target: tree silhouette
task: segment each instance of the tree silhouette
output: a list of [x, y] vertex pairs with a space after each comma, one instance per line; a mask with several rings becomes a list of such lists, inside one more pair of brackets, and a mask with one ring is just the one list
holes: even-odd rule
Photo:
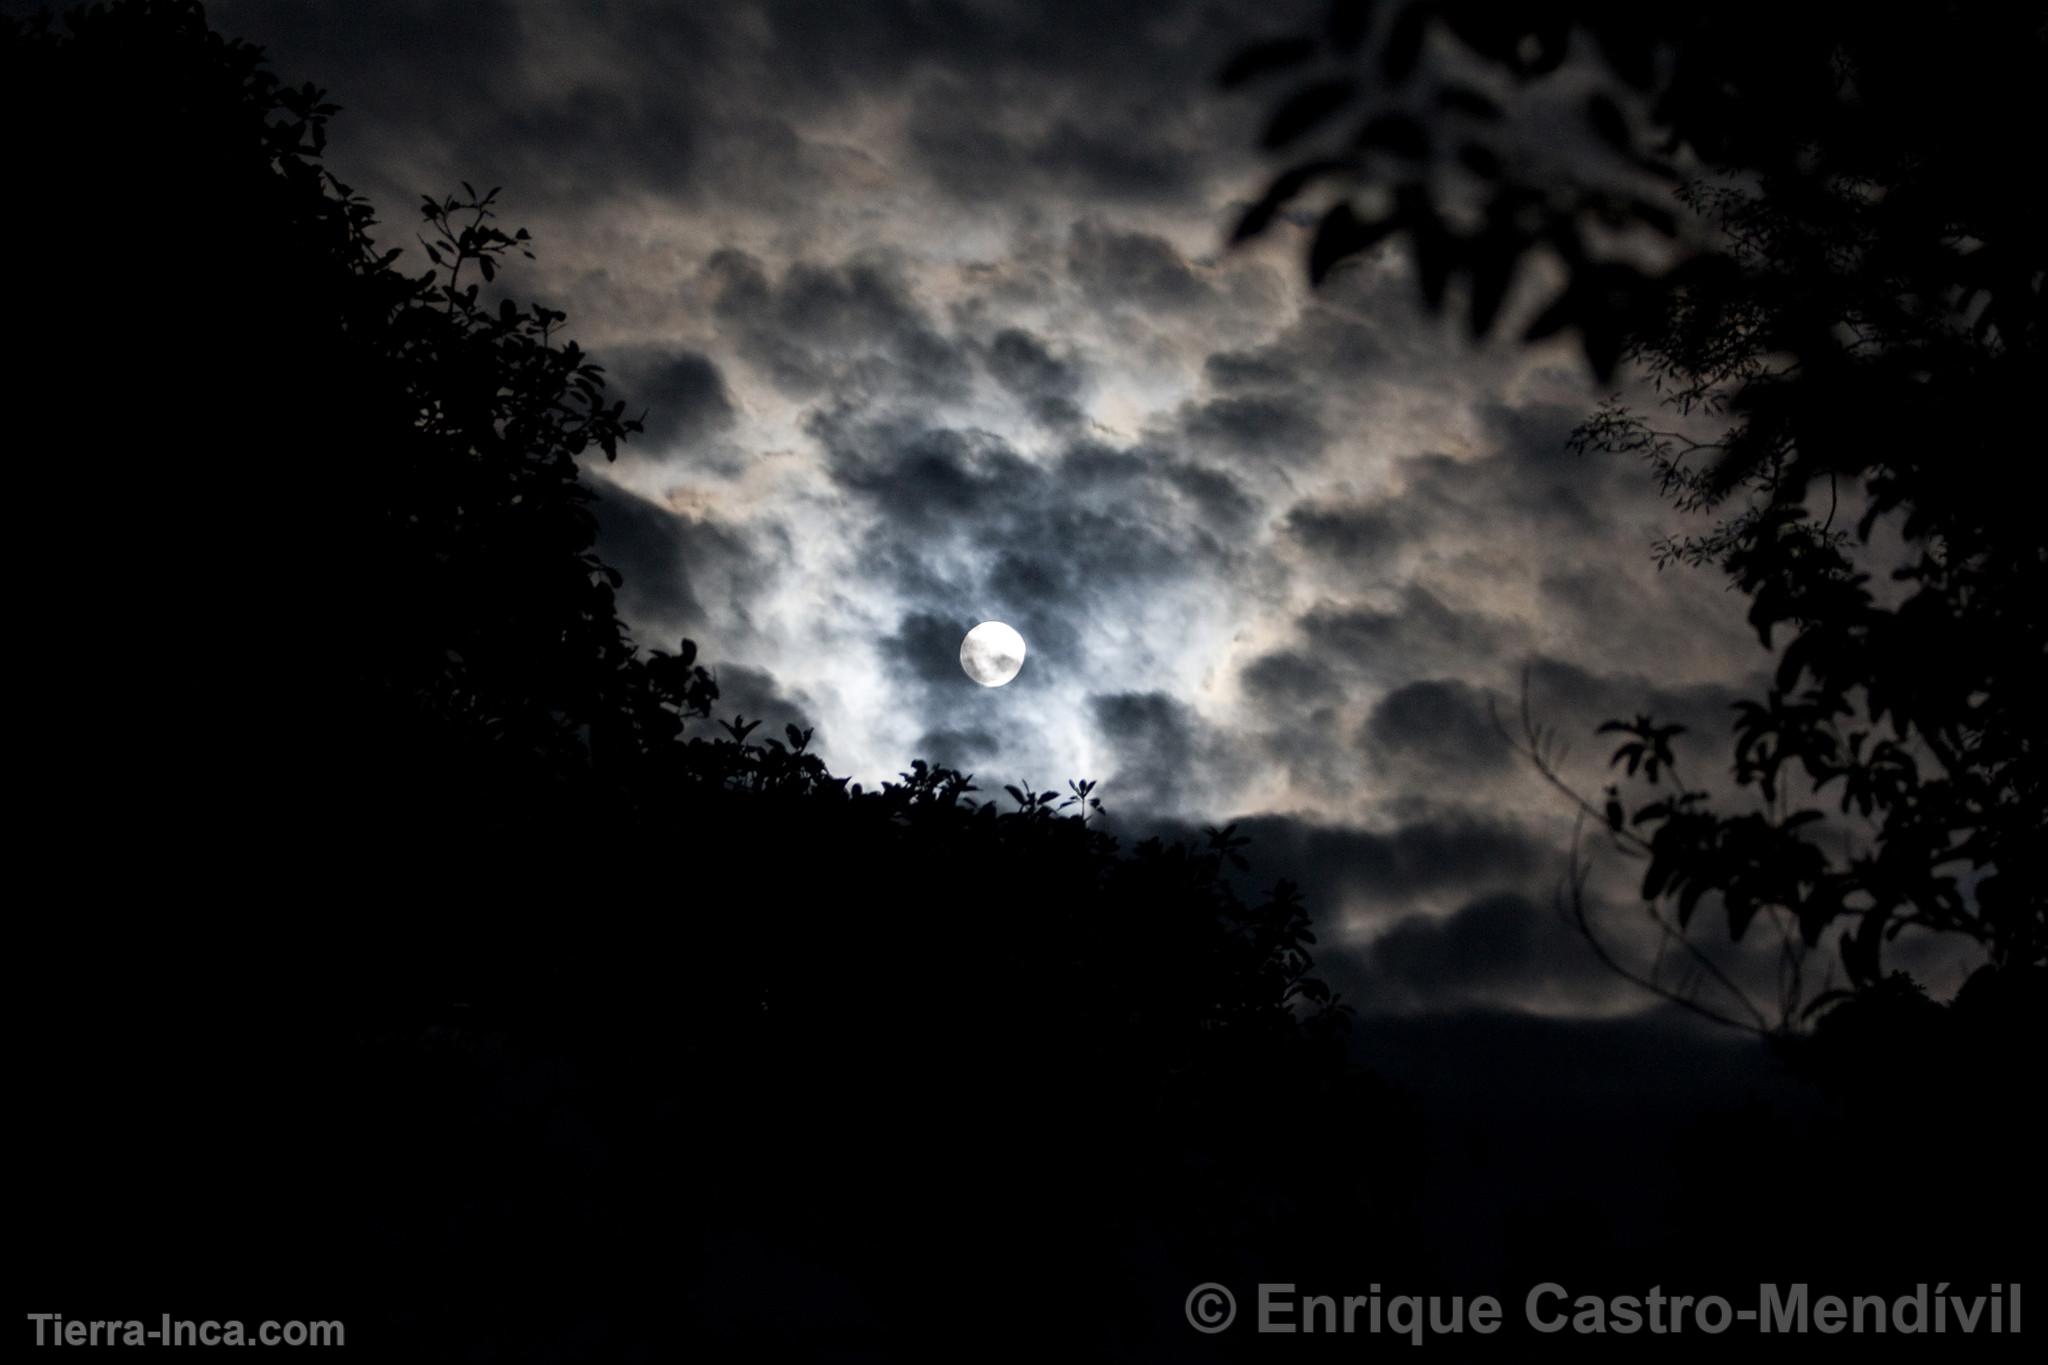
[[[1408, 1132], [1342, 1054], [1343, 1010], [1311, 970], [1307, 912], [1288, 885], [1248, 903], [1227, 875], [1242, 840], [1124, 850], [1095, 824], [1092, 783], [984, 804], [967, 776], [921, 763], [875, 791], [832, 776], [795, 725], [769, 739], [745, 716], [707, 725], [717, 690], [693, 649], [639, 651], [618, 614], [578, 467], [639, 429], [553, 311], [496, 294], [528, 236], [495, 225], [496, 191], [423, 200], [416, 275], [320, 159], [332, 106], [209, 30], [196, 3], [134, 0], [0, 26], [0, 101], [25, 138], [9, 140], [8, 256], [22, 271], [22, 444], [61, 490], [29, 536], [37, 859], [86, 893], [33, 919], [17, 940], [38, 1118], [26, 1134], [41, 1290], [181, 1294], [180, 1312], [245, 1294], [223, 1317], [340, 1317], [408, 1353], [609, 1359], [696, 1338], [955, 1342], [985, 1336], [989, 1285], [1060, 1276], [1026, 1333], [1147, 1335], [1195, 1279], [1336, 1239], [1354, 1213], [1398, 1202], [1364, 1188], [1365, 1155], [1400, 1152]], [[754, 1308], [719, 1277], [758, 1260]]]
[[[315, 88], [283, 86], [251, 47], [211, 34], [197, 5], [136, 2], [7, 25], [10, 114], [45, 130], [10, 153], [16, 183], [40, 211], [8, 225], [12, 260], [60, 255], [67, 268], [28, 271], [19, 324], [30, 337], [26, 447], [46, 452], [90, 515], [39, 527], [40, 557], [66, 567], [67, 592], [45, 596], [44, 635], [47, 778], [87, 804], [113, 785], [149, 815], [124, 829], [141, 856], [187, 862], [200, 847], [223, 890], [249, 891], [314, 862], [331, 867], [331, 889], [382, 870], [343, 850], [373, 845], [391, 865], [440, 862], [466, 840], [511, 846], [592, 835], [646, 753], [670, 741], [716, 692], [691, 655], [636, 651], [614, 609], [617, 574], [598, 560], [579, 456], [612, 451], [638, 425], [604, 397], [602, 371], [560, 334], [561, 313], [484, 295], [502, 257], [526, 241], [492, 226], [493, 196], [470, 194], [422, 203], [427, 272], [405, 273], [396, 248], [375, 242], [373, 210], [321, 164], [329, 106]], [[121, 641], [130, 666], [109, 666], [102, 638]], [[147, 129], [151, 154], [129, 152]]]
[[[1333, 0], [1318, 32], [1280, 36], [1240, 52], [1220, 75], [1231, 88], [1293, 71], [1299, 78], [1265, 123], [1263, 146], [1296, 158], [1240, 217], [1237, 239], [1258, 235], [1307, 196], [1335, 189], [1321, 209], [1308, 263], [1313, 279], [1385, 241], [1406, 241], [1425, 301], [1437, 308], [1458, 283], [1475, 336], [1492, 332], [1515, 285], [1541, 259], [1563, 278], [1524, 329], [1529, 339], [1576, 331], [1593, 368], [1604, 380], [1634, 333], [1656, 323], [1664, 294], [1731, 267], [1713, 204], [1672, 194], [1692, 184], [1711, 201], [1718, 179], [1752, 191], [1766, 177], [1777, 205], [1825, 203], [1857, 184], [1885, 198], [1887, 231], [1922, 270], [1932, 265], [1987, 299], [1992, 325], [2025, 332], [2037, 294], [2030, 257], [2039, 196], [2009, 164], [2000, 131], [2029, 125], [2042, 45], [2040, 7], [1945, 7], [1936, 14], [1875, 14], [1849, 4], [1648, 9], [1612, 0], [1550, 0], [1504, 7], [1479, 0]], [[1938, 251], [1958, 225], [1984, 252]]]
[[[1709, 973], [1712, 1014], [1772, 1028], [1811, 1002], [1800, 950], [1835, 937], [1852, 988], [1884, 980], [1883, 946], [1908, 927], [1971, 939], [2011, 987], [2032, 991], [2047, 958], [2041, 710], [2048, 646], [2038, 608], [2048, 577], [2035, 504], [2014, 492], [2012, 454], [2042, 372], [2042, 189], [2007, 163], [1999, 130], [2027, 126], [2047, 30], [2038, 6], [1895, 14], [1841, 6], [1652, 9], [1595, 2], [1497, 6], [1414, 0], [1387, 9], [1339, 2], [1323, 34], [1279, 40], [1240, 55], [1225, 80], [1366, 53], [1371, 74], [1311, 77], [1278, 107], [1266, 145], [1289, 148], [1362, 100], [1372, 107], [1341, 149], [1282, 172], [1238, 229], [1253, 235], [1306, 189], [1352, 177], [1356, 188], [1325, 211], [1310, 256], [1314, 277], [1385, 238], [1406, 237], [1428, 302], [1461, 282], [1475, 335], [1490, 332], [1525, 260], [1547, 252], [1564, 279], [1523, 335], [1575, 330], [1602, 379], [1624, 358], [1651, 384], [1659, 416], [1610, 402], [1577, 431], [1576, 447], [1645, 458], [1677, 509], [1716, 517], [1712, 530], [1666, 540], [1662, 560], [1721, 566], [1750, 601], [1749, 621], [1778, 662], [1770, 691], [1737, 705], [1732, 776], [1756, 806], [1732, 811], [1676, 776], [1671, 742], [1681, 729], [1646, 715], [1607, 724], [1636, 800], [1571, 798], [1610, 841], [1646, 862], [1641, 895]], [[1788, 971], [1776, 1014], [1753, 1004], [1684, 935], [1703, 904], [1718, 904], [1732, 940], [1767, 925], [1782, 937]], [[1578, 81], [1589, 143], [1555, 157], [1520, 155], [1542, 97]], [[1540, 726], [1525, 724], [1522, 747], [1553, 780], [1556, 754]], [[1701, 1005], [1694, 993], [1616, 961], [1646, 983]]]

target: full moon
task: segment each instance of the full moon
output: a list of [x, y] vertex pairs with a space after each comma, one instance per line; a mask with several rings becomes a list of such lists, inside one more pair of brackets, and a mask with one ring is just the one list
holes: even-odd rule
[[960, 651], [960, 662], [967, 675], [984, 687], [999, 687], [1013, 680], [1021, 669], [1026, 653], [1025, 641], [1016, 630], [1003, 622], [989, 621], [975, 626], [964, 638]]

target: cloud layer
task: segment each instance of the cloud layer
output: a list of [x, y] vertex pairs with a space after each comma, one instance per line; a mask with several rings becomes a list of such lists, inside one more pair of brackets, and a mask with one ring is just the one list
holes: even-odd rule
[[[1508, 1004], [1566, 1014], [1630, 1006], [1550, 909], [1571, 818], [1500, 735], [1525, 676], [1542, 720], [1582, 740], [1572, 772], [1597, 791], [1600, 719], [1650, 709], [1719, 735], [1732, 691], [1762, 661], [1718, 579], [1652, 568], [1647, 545], [1673, 521], [1639, 468], [1566, 451], [1565, 436], [1597, 399], [1569, 351], [1476, 350], [1419, 309], [1401, 261], [1376, 258], [1309, 292], [1293, 224], [1250, 251], [1221, 249], [1232, 205], [1258, 187], [1254, 107], [1215, 92], [1207, 78], [1244, 39], [1290, 18], [1272, 5], [1017, 3], [733, 4], [239, 0], [212, 6], [216, 23], [269, 45], [282, 72], [334, 87], [337, 167], [387, 211], [389, 241], [409, 242], [406, 206], [459, 180], [504, 185], [508, 219], [532, 227], [542, 256], [512, 287], [564, 308], [649, 429], [615, 465], [594, 467], [603, 550], [627, 575], [622, 607], [650, 644], [690, 634], [719, 668], [725, 709], [812, 724], [833, 767], [872, 782], [922, 757], [975, 771], [984, 788], [1093, 776], [1116, 820], [1133, 833], [1238, 819], [1263, 867], [1303, 881], [1327, 930], [1326, 967], [1368, 1008]], [[1032, 652], [1015, 684], [984, 690], [958, 668], [960, 636], [992, 617], [1019, 628]]]

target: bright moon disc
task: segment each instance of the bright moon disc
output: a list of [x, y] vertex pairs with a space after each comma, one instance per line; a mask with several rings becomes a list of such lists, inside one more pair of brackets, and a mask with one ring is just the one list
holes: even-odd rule
[[1013, 680], [1020, 671], [1026, 652], [1025, 642], [1016, 630], [1003, 622], [989, 621], [975, 626], [964, 638], [960, 651], [960, 662], [968, 676], [985, 687], [999, 687]]

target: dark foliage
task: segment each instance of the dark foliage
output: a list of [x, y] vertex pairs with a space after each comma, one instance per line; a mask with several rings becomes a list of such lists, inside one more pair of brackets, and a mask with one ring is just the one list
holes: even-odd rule
[[1994, 967], [2036, 972], [2048, 963], [2048, 813], [2041, 698], [2048, 687], [2048, 638], [2040, 605], [2048, 591], [2048, 561], [2031, 502], [2011, 489], [2013, 449], [2044, 368], [2041, 291], [1971, 283], [1975, 225], [1913, 202], [1924, 188], [1909, 169], [1888, 182], [1833, 181], [1819, 194], [1765, 180], [1757, 192], [1716, 195], [1734, 269], [1698, 275], [1675, 294], [1668, 314], [1632, 339], [1631, 356], [1657, 378], [1669, 424], [1612, 405], [1577, 433], [1580, 446], [1647, 457], [1681, 509], [1717, 515], [1712, 531], [1667, 542], [1667, 558], [1720, 565], [1750, 601], [1749, 620], [1778, 661], [1770, 691], [1736, 706], [1734, 781], [1757, 794], [1757, 811], [1728, 815], [1653, 763], [1674, 729], [1644, 718], [1610, 728], [1628, 733], [1616, 762], [1653, 755], [1641, 777], [1658, 792], [1628, 819], [1646, 845], [1645, 897], [1672, 896], [1682, 920], [1712, 893], [1739, 939], [1762, 912], [1787, 915], [1808, 945], [1843, 927], [1842, 960], [1855, 986], [1883, 979], [1882, 946], [1908, 927], [1973, 939]]
[[[323, 97], [277, 83], [252, 50], [210, 34], [194, 4], [131, 2], [0, 30], [7, 147], [18, 405], [29, 677], [22, 749], [24, 905], [9, 956], [25, 1109], [17, 1212], [25, 1299], [72, 1315], [343, 1319], [361, 1359], [660, 1359], [684, 1350], [873, 1358], [1004, 1354], [1183, 1358], [1199, 1347], [1179, 1318], [1189, 1284], [1303, 1278], [1426, 1289], [1456, 1265], [1419, 1256], [1408, 1185], [1430, 1162], [1466, 1174], [1342, 1056], [1344, 1014], [1311, 972], [1305, 908], [1285, 884], [1251, 901], [1235, 888], [1239, 839], [1121, 850], [1098, 828], [1087, 783], [984, 803], [966, 776], [922, 765], [872, 792], [829, 775], [803, 730], [711, 718], [716, 687], [691, 650], [639, 651], [620, 624], [578, 471], [635, 428], [553, 311], [494, 293], [526, 237], [495, 227], [492, 192], [423, 202], [422, 274], [373, 241], [371, 211], [322, 170]], [[1833, 1038], [1919, 1016], [1903, 989], [1824, 1024], [1811, 1057], [1859, 1105], [1886, 1092], [1825, 1052]], [[1548, 1275], [1620, 1264], [1620, 1244], [1553, 1217], [1526, 1268]], [[1740, 1242], [1704, 1218], [1673, 1235], [1688, 1254], [1725, 1273]], [[2016, 1029], [2019, 1007], [1980, 984], [1957, 1028]], [[1823, 1240], [1886, 1264], [1898, 1233], [1878, 1221], [1865, 1241]], [[1756, 1196], [1709, 1185], [1700, 1202], [1739, 1223]], [[1734, 1131], [1735, 1146], [1780, 1140], [1770, 1122]]]
[[[16, 292], [28, 439], [66, 516], [38, 518], [43, 716], [36, 741], [50, 779], [87, 810], [120, 792], [131, 857], [181, 861], [204, 850], [220, 893], [252, 891], [339, 849], [427, 843], [604, 805], [637, 756], [669, 742], [711, 698], [708, 675], [685, 658], [636, 652], [612, 606], [617, 575], [597, 560], [578, 455], [612, 449], [636, 424], [603, 397], [599, 367], [555, 334], [561, 314], [484, 298], [499, 257], [524, 242], [491, 226], [491, 195], [426, 202], [422, 215], [437, 270], [409, 276], [371, 239], [372, 211], [320, 165], [328, 106], [316, 89], [283, 87], [250, 48], [209, 33], [195, 5], [131, 3], [5, 30], [10, 126], [37, 130], [10, 148], [10, 174], [28, 211], [10, 218], [7, 248], [22, 277]], [[344, 882], [377, 875], [356, 855], [332, 870]]]
[[1222, 873], [1236, 843], [1123, 850], [1091, 823], [1091, 784], [984, 805], [966, 776], [922, 765], [874, 792], [830, 776], [795, 726], [770, 739], [741, 716], [706, 731], [717, 689], [687, 641], [674, 653], [636, 650], [618, 616], [578, 468], [638, 429], [552, 311], [492, 292], [528, 237], [494, 225], [495, 191], [422, 202], [423, 274], [374, 239], [372, 209], [322, 168], [323, 94], [278, 83], [253, 49], [210, 33], [196, 4], [135, 1], [0, 28], [8, 154], [20, 406], [30, 527], [32, 860], [50, 888], [16, 942], [20, 1013], [40, 1117], [26, 1134], [38, 1292], [74, 1298], [88, 1284], [119, 1313], [335, 1318], [420, 1358], [612, 1359], [685, 1340], [843, 1348], [976, 1338], [990, 1286], [1044, 1277], [1046, 1247], [1063, 1247], [1061, 1297], [1034, 1306], [1037, 1334], [1148, 1335], [1179, 1300], [1162, 1289], [1321, 1238], [1365, 1209], [1356, 1137], [1314, 1177], [1303, 1155], [1390, 1112], [1342, 1057], [1340, 1010], [1310, 970], [1308, 917], [1290, 887], [1246, 904]]
[[[1240, 231], [1262, 231], [1283, 203], [1328, 175], [1352, 174], [1389, 209], [1367, 213], [1342, 200], [1326, 212], [1311, 258], [1314, 275], [1386, 236], [1406, 235], [1429, 302], [1463, 279], [1475, 334], [1488, 333], [1525, 254], [1548, 250], [1566, 278], [1525, 335], [1575, 329], [1603, 379], [1625, 356], [1655, 387], [1661, 418], [1610, 404], [1579, 430], [1577, 446], [1645, 457], [1680, 510], [1719, 517], [1711, 532], [1666, 541], [1663, 558], [1722, 566], [1747, 598], [1760, 643], [1779, 652], [1773, 687], [1737, 707], [1733, 775], [1757, 808], [1729, 812], [1673, 772], [1674, 727], [1647, 716], [1605, 727], [1624, 734], [1614, 760], [1647, 794], [1581, 808], [1646, 863], [1643, 898], [1668, 904], [1680, 935], [1703, 904], [1719, 907], [1735, 940], [1763, 924], [1787, 941], [1785, 959], [1834, 938], [1852, 987], [1883, 981], [1882, 947], [1908, 927], [1974, 940], [1993, 968], [2037, 975], [2048, 959], [2041, 695], [2048, 692], [2048, 553], [2016, 472], [2044, 369], [2042, 251], [2048, 228], [2040, 180], [2010, 163], [2003, 131], [2031, 126], [2047, 30], [2040, 7], [1713, 6], [1678, 9], [1587, 2], [1506, 6], [1411, 0], [1369, 22], [1370, 5], [1338, 4], [1324, 38], [1240, 61], [1231, 78], [1372, 42], [1373, 66], [1348, 92], [1373, 104], [1342, 154], [1284, 171]], [[1290, 146], [1341, 107], [1317, 78], [1276, 114], [1267, 143]], [[1536, 95], [1583, 84], [1591, 154], [1535, 120]], [[1649, 255], [1628, 245], [1646, 230], [1675, 244]], [[1510, 154], [1533, 138], [1566, 160]], [[1796, 970], [1783, 1005], [1804, 1003]]]
[[1275, 39], [1241, 53], [1220, 75], [1227, 87], [1292, 73], [1298, 80], [1265, 124], [1264, 146], [1299, 156], [1240, 218], [1238, 239], [1260, 234], [1312, 189], [1340, 190], [1322, 210], [1309, 259], [1314, 279], [1388, 239], [1407, 242], [1426, 301], [1437, 308], [1458, 281], [1475, 336], [1492, 332], [1511, 289], [1539, 256], [1562, 270], [1563, 282], [1524, 327], [1528, 338], [1576, 332], [1593, 369], [1606, 379], [1634, 335], [1661, 315], [1663, 295], [1728, 268], [1693, 203], [1674, 202], [1672, 191], [1707, 174], [1769, 180], [1774, 204], [1836, 199], [1853, 184], [1882, 189], [1888, 227], [1908, 230], [1897, 244], [1920, 254], [1965, 235], [1984, 247], [1945, 263], [1947, 281], [1988, 296], [1988, 323], [2010, 337], [2027, 330], [2039, 296], [2032, 250], [2039, 239], [2038, 192], [2011, 155], [2003, 133], [2033, 125], [2044, 16], [2035, 4], [1882, 10], [1852, 4], [1648, 6], [1616, 0], [1554, 0], [1506, 5], [1480, 0], [1333, 0], [1321, 32]]
[[[1669, 1153], [1679, 1182], [1645, 1262], [1689, 1283], [1806, 1279], [1823, 1268], [1905, 1288], [1909, 1267], [1939, 1261], [1961, 1280], [2026, 1265], [2044, 1213], [2030, 1048], [2041, 1033], [2048, 927], [2042, 696], [2048, 695], [2048, 553], [2023, 465], [2044, 368], [2041, 181], [2011, 161], [2011, 133], [2032, 127], [2047, 30], [2040, 7], [1493, 5], [1412, 0], [1394, 6], [1336, 3], [1325, 35], [1242, 62], [1233, 77], [1330, 56], [1368, 62], [1341, 104], [1320, 75], [1273, 118], [1267, 142], [1290, 148], [1350, 109], [1349, 142], [1282, 171], [1239, 229], [1259, 233], [1309, 188], [1348, 179], [1349, 193], [1323, 210], [1308, 262], [1315, 279], [1383, 240], [1406, 239], [1426, 303], [1439, 307], [1460, 287], [1475, 337], [1493, 332], [1514, 284], [1542, 254], [1563, 278], [1522, 329], [1527, 340], [1573, 330], [1603, 382], [1627, 361], [1660, 412], [1607, 403], [1574, 434], [1576, 448], [1644, 458], [1677, 509], [1714, 524], [1657, 546], [1660, 562], [1721, 567], [1747, 599], [1760, 644], [1777, 655], [1771, 687], [1736, 707], [1731, 800], [1681, 776], [1677, 726], [1647, 714], [1610, 723], [1616, 784], [1597, 802], [1565, 789], [1602, 842], [1643, 861], [1638, 905], [1664, 932], [1655, 961], [1625, 961], [1574, 865], [1563, 897], [1602, 960], [1670, 1001], [1764, 1034], [1812, 1102], [1719, 1114], [1691, 1128]], [[1962, 943], [1984, 964], [1945, 1006], [1883, 959], [1907, 929]], [[1524, 1262], [1527, 1279], [1563, 1258], [1625, 1282], [1627, 1258], [1583, 1218], [1548, 1223]], [[1778, 964], [1778, 999], [1757, 1001], [1719, 942], [1763, 944]], [[1556, 739], [1529, 715], [1525, 698], [1522, 749], [1556, 781]], [[1545, 92], [1584, 90], [1579, 129], [1546, 121]], [[1808, 952], [1837, 950], [1849, 990], [1830, 989]]]

